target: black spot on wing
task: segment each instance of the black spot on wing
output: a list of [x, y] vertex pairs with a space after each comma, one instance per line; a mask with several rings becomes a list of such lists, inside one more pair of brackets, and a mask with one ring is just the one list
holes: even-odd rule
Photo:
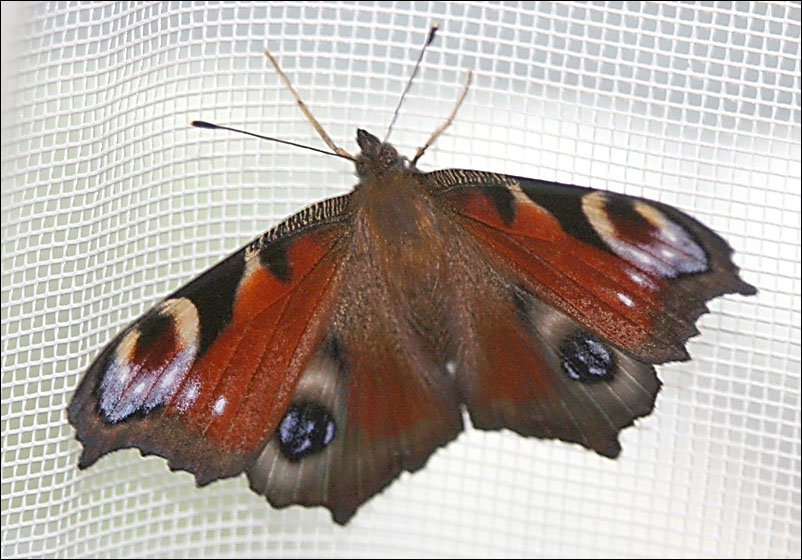
[[511, 225], [515, 218], [516, 213], [514, 196], [507, 187], [501, 185], [495, 186], [481, 187], [480, 190], [493, 204], [496, 210], [506, 225]]
[[582, 207], [582, 197], [593, 191], [589, 188], [524, 178], [517, 178], [525, 195], [531, 200], [549, 211], [559, 222], [564, 231], [580, 241], [604, 250], [610, 253], [610, 250], [587, 219]]
[[232, 310], [237, 288], [244, 273], [245, 264], [244, 259], [245, 251], [241, 249], [167, 298], [187, 297], [196, 307], [200, 324], [200, 345], [198, 351], [198, 356], [202, 355], [229, 323], [232, 315]]
[[288, 250], [290, 239], [279, 239], [274, 241], [264, 244], [259, 251], [260, 262], [268, 269], [273, 276], [283, 283], [289, 283], [292, 277], [292, 271], [289, 259]]

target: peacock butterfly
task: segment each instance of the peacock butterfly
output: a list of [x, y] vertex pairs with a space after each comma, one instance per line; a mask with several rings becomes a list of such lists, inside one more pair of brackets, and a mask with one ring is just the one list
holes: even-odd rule
[[618, 431], [651, 412], [660, 384], [652, 365], [690, 358], [684, 346], [710, 299], [726, 293], [755, 294], [755, 288], [740, 279], [724, 239], [680, 210], [659, 202], [571, 185], [471, 170], [418, 171], [416, 161], [453, 117], [457, 109], [410, 162], [369, 132], [357, 130], [357, 158], [334, 145], [305, 107], [269, 53], [271, 61], [323, 139], [341, 157], [354, 161], [359, 182], [351, 193], [319, 202], [293, 215], [162, 301], [113, 339], [90, 366], [69, 405], [68, 416], [84, 449], [78, 467], [86, 468], [110, 451], [131, 446], [166, 458], [171, 469], [190, 470], [200, 486], [247, 471], [251, 488], [279, 508], [292, 504], [329, 507], [335, 521], [344, 525], [362, 504], [405, 470], [414, 471], [463, 429], [462, 408], [466, 408], [475, 427], [486, 430], [509, 429], [522, 435], [576, 442], [610, 459], [619, 455]]

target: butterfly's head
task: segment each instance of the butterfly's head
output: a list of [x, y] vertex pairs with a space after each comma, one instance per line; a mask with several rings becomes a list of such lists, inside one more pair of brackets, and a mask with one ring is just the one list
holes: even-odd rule
[[397, 151], [391, 144], [381, 142], [377, 137], [360, 128], [357, 132], [357, 141], [361, 151], [355, 161], [357, 175], [362, 180], [380, 177], [389, 171], [397, 169], [404, 169], [409, 165], [407, 159], [399, 155]]

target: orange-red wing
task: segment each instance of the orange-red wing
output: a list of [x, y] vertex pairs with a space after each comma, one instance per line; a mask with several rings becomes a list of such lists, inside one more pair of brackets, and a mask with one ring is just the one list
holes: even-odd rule
[[717, 295], [736, 292], [746, 295], [755, 293], [754, 288], [740, 279], [730, 258], [731, 250], [719, 236], [684, 213], [660, 203], [585, 188], [516, 177], [471, 171], [447, 170], [426, 174], [423, 180], [450, 211], [452, 218], [480, 244], [487, 259], [541, 300], [552, 305], [589, 330], [648, 363], [687, 359], [684, 342], [697, 332], [693, 323], [706, 309], [705, 303]]
[[170, 296], [118, 335], [91, 365], [74, 396], [67, 413], [84, 448], [79, 465], [86, 468], [107, 452], [126, 447], [137, 447], [145, 454], [156, 454], [167, 458], [171, 469], [184, 469], [194, 473], [199, 484], [239, 473], [255, 460], [287, 407], [299, 377], [320, 342], [323, 330], [333, 312], [331, 301], [338, 279], [338, 268], [348, 233], [348, 197], [342, 197], [321, 202], [290, 218]]

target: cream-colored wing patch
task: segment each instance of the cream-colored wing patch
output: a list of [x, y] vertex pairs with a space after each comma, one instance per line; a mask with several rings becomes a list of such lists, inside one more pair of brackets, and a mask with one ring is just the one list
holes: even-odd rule
[[158, 406], [166, 403], [178, 389], [194, 362], [198, 348], [199, 328], [199, 317], [195, 306], [188, 298], [174, 298], [163, 301], [143, 319], [131, 327], [122, 337], [109, 358], [100, 385], [99, 407], [108, 421], [114, 423], [125, 419], [135, 412], [147, 412]]
[[582, 208], [588, 220], [600, 237], [615, 254], [645, 272], [661, 278], [673, 278], [680, 275], [705, 272], [709, 267], [706, 252], [687, 230], [653, 206], [643, 201], [629, 199], [605, 192], [597, 191], [585, 195], [582, 200]]

